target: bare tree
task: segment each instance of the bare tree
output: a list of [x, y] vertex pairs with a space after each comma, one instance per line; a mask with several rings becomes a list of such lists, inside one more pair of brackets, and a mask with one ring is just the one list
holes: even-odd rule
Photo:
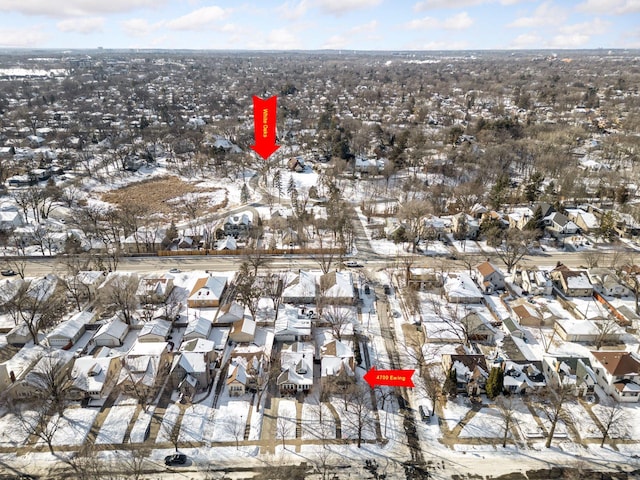
[[162, 306], [161, 306], [163, 318], [168, 321], [173, 321], [178, 315], [183, 305], [180, 301], [180, 296], [179, 291], [175, 286], [168, 295], [162, 301]]
[[537, 404], [546, 415], [550, 422], [550, 428], [545, 445], [546, 449], [550, 447], [552, 442], [556, 427], [559, 420], [568, 419], [568, 413], [566, 407], [566, 403], [575, 395], [575, 384], [559, 383], [558, 384], [548, 385], [539, 394], [537, 400]]
[[606, 343], [610, 341], [617, 336], [615, 334], [620, 328], [614, 317], [608, 317], [606, 320], [593, 321], [598, 331], [598, 333], [595, 339], [594, 344], [598, 350]]
[[57, 324], [66, 311], [64, 298], [57, 292], [49, 292], [52, 287], [51, 283], [44, 279], [41, 281], [34, 281], [30, 283], [23, 283], [19, 288], [15, 296], [4, 305], [8, 311], [16, 325], [23, 324], [26, 326], [33, 340], [34, 344], [39, 344], [38, 334], [43, 330]]
[[47, 400], [43, 398], [31, 405], [27, 406], [31, 409], [26, 409], [27, 405], [23, 404], [17, 405], [14, 403], [9, 403], [9, 410], [14, 414], [18, 421], [18, 426], [28, 435], [37, 437], [45, 442], [51, 454], [55, 455], [53, 441], [55, 434], [61, 426], [63, 416], [57, 415], [50, 415], [50, 409]]
[[503, 438], [502, 447], [505, 449], [510, 429], [515, 420], [515, 411], [513, 403], [512, 397], [506, 397], [502, 395], [496, 398], [496, 406], [501, 420], [503, 424]]
[[101, 304], [108, 307], [112, 307], [122, 314], [123, 320], [129, 325], [133, 319], [134, 313], [138, 306], [138, 300], [136, 297], [136, 293], [138, 286], [138, 276], [134, 274], [130, 275], [118, 275], [103, 289], [99, 300]]
[[236, 449], [239, 449], [239, 441], [244, 438], [244, 434], [246, 426], [244, 419], [240, 416], [235, 415], [230, 417], [225, 421], [224, 426], [225, 431], [235, 439], [236, 445]]
[[126, 452], [118, 452], [118, 458], [120, 463], [124, 468], [122, 469], [126, 472], [126, 477], [135, 480], [139, 480], [144, 477], [145, 465], [151, 453], [151, 450], [145, 447], [136, 447], [136, 448]]
[[441, 370], [437, 364], [427, 365], [423, 370], [423, 379], [424, 385], [423, 389], [425, 396], [431, 401], [431, 411], [430, 415], [433, 416], [435, 412], [436, 406], [442, 394], [442, 385], [444, 380], [442, 377]]
[[243, 262], [240, 267], [238, 274], [238, 281], [236, 285], [236, 293], [238, 302], [249, 309], [253, 319], [255, 320], [258, 308], [258, 303], [263, 294], [263, 290], [257, 280], [255, 275], [249, 269], [248, 264]]
[[276, 432], [277, 438], [281, 438], [283, 449], [286, 449], [286, 440], [288, 436], [292, 433], [293, 427], [292, 423], [292, 419], [282, 416], [278, 416], [276, 424]]
[[593, 249], [594, 250], [587, 250], [582, 253], [581, 256], [585, 262], [587, 269], [597, 268], [604, 258], [603, 253], [597, 250]]
[[602, 437], [600, 447], [602, 448], [604, 444], [611, 434], [618, 435], [623, 434], [626, 430], [628, 419], [627, 414], [619, 403], [615, 403], [613, 406], [603, 406], [601, 412], [599, 412], [598, 417], [600, 421], [600, 427], [602, 431]]
[[272, 273], [264, 277], [264, 294], [268, 296], [272, 301], [275, 315], [274, 320], [278, 319], [279, 308], [282, 301], [282, 293], [284, 286], [285, 274], [281, 273]]
[[370, 389], [363, 385], [354, 385], [348, 396], [348, 404], [350, 408], [350, 415], [346, 415], [345, 422], [354, 428], [357, 442], [357, 447], [361, 448], [364, 432], [367, 427], [371, 425], [373, 421], [371, 409], [371, 398]]
[[523, 257], [529, 253], [529, 245], [533, 238], [530, 232], [524, 231], [520, 231], [516, 229], [507, 229], [503, 235], [501, 243], [496, 248], [496, 254], [505, 264], [508, 273], [510, 273], [513, 268]]
[[334, 337], [339, 341], [341, 341], [344, 334], [348, 327], [353, 321], [353, 313], [347, 308], [335, 305], [331, 305], [325, 309], [322, 316], [324, 321], [328, 324]]
[[161, 425], [161, 430], [163, 434], [169, 441], [174, 447], [177, 453], [180, 441], [180, 425], [177, 421], [173, 422], [168, 422], [164, 421]]
[[255, 249], [249, 249], [243, 256], [243, 262], [253, 269], [253, 276], [257, 277], [259, 269], [268, 265], [269, 261], [269, 257], [263, 250]]

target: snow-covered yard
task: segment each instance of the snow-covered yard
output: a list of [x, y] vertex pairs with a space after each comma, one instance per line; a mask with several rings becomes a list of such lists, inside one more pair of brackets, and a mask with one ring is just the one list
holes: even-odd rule
[[109, 444], [117, 444], [122, 443], [127, 428], [136, 411], [137, 405], [115, 405], [112, 406], [108, 415], [101, 427], [96, 439], [95, 443], [100, 444], [104, 443]]

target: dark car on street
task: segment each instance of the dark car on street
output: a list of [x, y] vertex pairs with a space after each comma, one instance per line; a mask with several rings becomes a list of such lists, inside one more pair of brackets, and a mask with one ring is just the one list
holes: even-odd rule
[[165, 465], [170, 466], [177, 465], [181, 465], [185, 464], [187, 460], [187, 456], [184, 454], [175, 454], [165, 457]]

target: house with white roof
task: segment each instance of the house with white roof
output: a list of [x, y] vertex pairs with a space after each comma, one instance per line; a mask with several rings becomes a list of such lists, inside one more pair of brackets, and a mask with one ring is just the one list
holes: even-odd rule
[[294, 274], [290, 272], [287, 273], [287, 277], [284, 282], [285, 286], [283, 290], [282, 297], [283, 303], [292, 303], [296, 304], [300, 303], [305, 304], [314, 303], [316, 298], [316, 275], [310, 271], [300, 270], [298, 274]]
[[248, 381], [245, 364], [237, 362], [233, 362], [229, 368], [229, 373], [226, 382], [229, 396], [240, 396], [246, 393], [248, 386]]
[[118, 379], [122, 364], [120, 356], [110, 356], [110, 348], [102, 348], [96, 356], [92, 356], [78, 357], [75, 361], [70, 374], [72, 385], [71, 392], [71, 396], [77, 400], [88, 398], [95, 400], [105, 399]]
[[573, 270], [562, 264], [560, 264], [549, 273], [556, 285], [566, 296], [575, 297], [584, 297], [593, 295], [593, 286], [586, 271], [582, 270]]
[[532, 295], [551, 295], [553, 286], [550, 278], [548, 272], [532, 268], [528, 268], [521, 271], [522, 284], [521, 286], [523, 291], [527, 292]]
[[620, 343], [625, 332], [623, 328], [606, 320], [570, 319], [556, 319], [554, 328], [559, 337], [565, 341], [580, 343], [594, 343], [598, 342], [610, 344], [613, 343]]
[[208, 353], [204, 352], [190, 351], [183, 351], [174, 357], [171, 372], [171, 380], [173, 385], [182, 393], [183, 397], [187, 401], [191, 401], [195, 393], [201, 392], [207, 389], [211, 380], [211, 371], [213, 367], [209, 362], [209, 358]]
[[133, 394], [139, 396], [145, 393], [147, 397], [151, 395], [164, 379], [166, 374], [170, 371], [172, 355], [169, 351], [169, 346], [167, 342], [140, 342], [138, 339], [124, 357], [121, 370], [118, 378], [117, 385], [124, 393]]
[[277, 384], [281, 394], [285, 395], [290, 394], [294, 394], [300, 391], [307, 392], [313, 385], [313, 362], [315, 350], [315, 344], [306, 342], [294, 342], [282, 345], [280, 360], [281, 360], [281, 373], [277, 379]]
[[351, 272], [344, 272], [334, 271], [318, 276], [318, 292], [323, 298], [326, 303], [345, 305], [351, 305], [355, 303], [357, 297], [354, 291], [353, 277]]
[[90, 300], [96, 297], [97, 289], [104, 281], [106, 277], [103, 271], [98, 270], [96, 271], [79, 271], [72, 280], [72, 286], [75, 287], [78, 292], [80, 297]]
[[73, 345], [86, 331], [86, 325], [95, 321], [96, 313], [86, 310], [75, 315], [70, 319], [57, 325], [46, 337], [50, 346], [60, 348]]
[[32, 345], [21, 349], [10, 358], [4, 362], [0, 363], [0, 392], [5, 391], [11, 384], [20, 379], [27, 374], [44, 353], [45, 349], [39, 345]]
[[505, 360], [502, 366], [503, 370], [503, 386], [504, 390], [510, 393], [515, 393], [522, 394], [531, 393], [546, 387], [546, 380], [542, 371], [535, 364], [528, 362], [523, 364]]
[[200, 278], [197, 280], [188, 297], [187, 304], [189, 308], [203, 308], [218, 307], [222, 296], [227, 286], [227, 277], [217, 276], [209, 275], [211, 276]]
[[145, 323], [144, 323], [138, 337], [138, 342], [163, 342], [167, 340], [172, 328], [171, 322], [157, 318]]
[[319, 351], [321, 370], [321, 379], [323, 394], [329, 393], [335, 391], [341, 391], [347, 388], [355, 382], [355, 357], [351, 342], [332, 339], [325, 337], [327, 340], [320, 346]]
[[197, 316], [189, 320], [185, 332], [183, 336], [183, 341], [188, 340], [199, 338], [204, 339], [208, 338], [212, 325], [210, 320], [201, 316]]
[[20, 212], [15, 208], [3, 207], [0, 211], [0, 229], [7, 231], [20, 226], [24, 225], [24, 221]]
[[237, 302], [233, 300], [231, 303], [227, 303], [221, 306], [218, 311], [216, 316], [215, 323], [220, 324], [230, 324], [240, 319], [244, 318], [245, 307]]
[[248, 318], [244, 318], [233, 323], [229, 335], [229, 339], [237, 343], [249, 343], [253, 341], [255, 336], [256, 328], [256, 322], [252, 319]]
[[45, 395], [46, 397], [50, 394], [49, 389], [52, 384], [52, 382], [59, 385], [63, 384], [70, 368], [73, 363], [74, 352], [62, 350], [52, 350], [46, 352], [39, 357], [31, 369], [19, 379], [14, 382], [8, 392], [12, 400]]
[[549, 385], [557, 385], [562, 384], [575, 386], [575, 394], [581, 396], [592, 394], [597, 383], [597, 377], [592, 367], [590, 359], [586, 357], [578, 356], [544, 355], [542, 361], [543, 372]]
[[129, 331], [129, 325], [116, 318], [110, 322], [103, 324], [96, 332], [92, 339], [93, 343], [97, 346], [112, 347], [122, 346], [125, 338]]
[[618, 298], [632, 294], [631, 290], [624, 285], [616, 273], [612, 269], [604, 268], [593, 268], [589, 270], [589, 275], [595, 290], [602, 295]]
[[136, 296], [146, 303], [161, 303], [167, 299], [173, 288], [173, 276], [169, 275], [165, 275], [160, 277], [153, 276], [140, 279], [136, 293]]
[[543, 219], [543, 223], [546, 227], [546, 230], [556, 237], [561, 237], [578, 234], [580, 228], [564, 214], [558, 212], [554, 212]]
[[310, 339], [311, 335], [311, 321], [309, 317], [305, 315], [298, 315], [298, 309], [289, 306], [284, 307], [275, 321], [274, 335], [277, 341], [283, 342], [306, 341]]
[[589, 233], [597, 232], [600, 226], [600, 223], [597, 216], [591, 212], [586, 211], [579, 209], [566, 209], [567, 213], [567, 217], [572, 221], [579, 227], [582, 232]]
[[253, 222], [253, 213], [249, 210], [231, 215], [224, 220], [223, 228], [225, 235], [235, 238], [247, 237], [251, 229]]
[[482, 299], [482, 293], [471, 278], [466, 273], [449, 273], [446, 278], [444, 284], [445, 296], [450, 303], [481, 303]]

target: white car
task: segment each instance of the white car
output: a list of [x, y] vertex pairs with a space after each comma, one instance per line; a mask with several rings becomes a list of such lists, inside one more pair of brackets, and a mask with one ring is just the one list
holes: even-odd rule
[[347, 267], [362, 267], [363, 265], [363, 264], [355, 260], [348, 260], [344, 262], [344, 265]]

